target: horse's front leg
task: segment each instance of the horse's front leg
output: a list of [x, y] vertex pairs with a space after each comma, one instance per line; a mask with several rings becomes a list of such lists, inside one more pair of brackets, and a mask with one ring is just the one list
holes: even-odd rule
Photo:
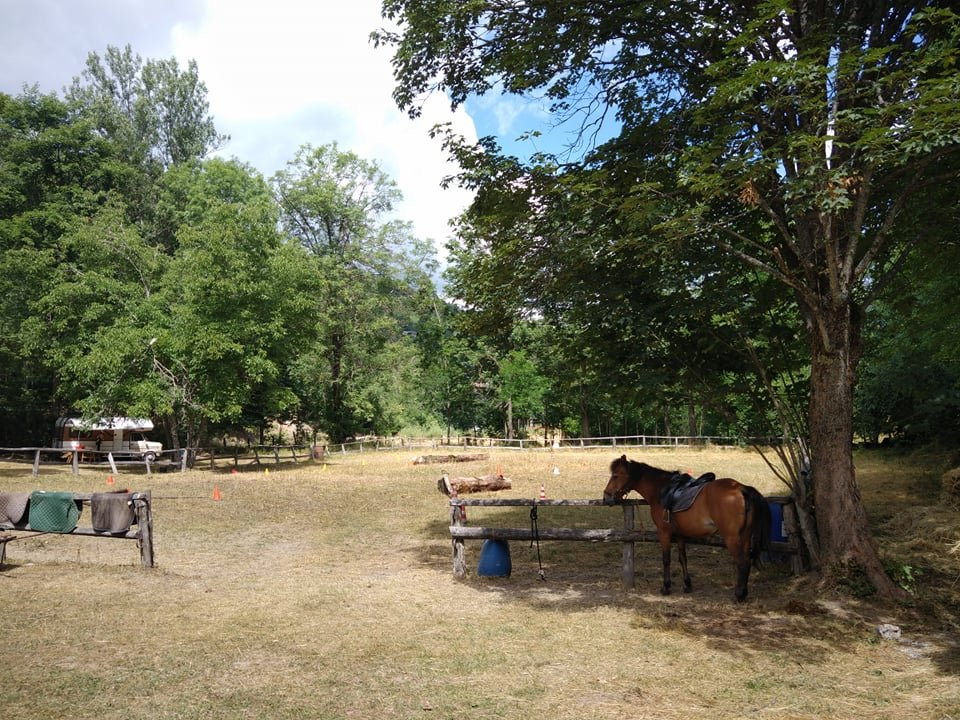
[[692, 581], [688, 571], [686, 545], [684, 539], [678, 539], [677, 543], [678, 551], [678, 557], [682, 573], [683, 583], [683, 593], [690, 593], [692, 590]]
[[660, 591], [662, 595], [666, 595], [670, 594], [671, 588], [671, 542], [668, 535], [665, 539], [661, 538], [662, 559], [663, 567], [663, 584]]

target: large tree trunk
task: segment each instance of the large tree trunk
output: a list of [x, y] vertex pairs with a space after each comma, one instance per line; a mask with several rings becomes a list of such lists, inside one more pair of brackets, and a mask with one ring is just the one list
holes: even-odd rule
[[592, 437], [589, 411], [583, 387], [581, 385], [580, 390], [580, 396], [579, 401], [580, 405], [581, 425], [581, 438], [588, 438]]
[[882, 567], [857, 484], [853, 459], [853, 394], [856, 367], [860, 351], [860, 320], [856, 306], [850, 303], [838, 307], [826, 301], [817, 309], [815, 318], [805, 307], [811, 349], [810, 444], [815, 511], [824, 571], [842, 574], [860, 569], [882, 596], [903, 599], [906, 594], [892, 582]]

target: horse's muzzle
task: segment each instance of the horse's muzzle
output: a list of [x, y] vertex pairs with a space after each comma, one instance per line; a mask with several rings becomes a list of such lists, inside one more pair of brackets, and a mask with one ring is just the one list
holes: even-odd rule
[[603, 497], [603, 501], [604, 505], [611, 505], [618, 504], [622, 500], [622, 496], [618, 497], [613, 494], [604, 492]]

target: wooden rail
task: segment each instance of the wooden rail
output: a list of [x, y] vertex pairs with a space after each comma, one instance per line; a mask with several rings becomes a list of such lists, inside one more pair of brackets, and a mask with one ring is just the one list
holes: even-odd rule
[[[456, 577], [465, 577], [467, 570], [464, 541], [488, 539], [531, 541], [535, 540], [603, 542], [623, 542], [621, 577], [624, 587], [633, 589], [635, 582], [635, 542], [658, 542], [655, 530], [636, 530], [636, 507], [648, 505], [643, 499], [626, 499], [616, 504], [623, 509], [623, 528], [580, 528], [546, 527], [535, 530], [530, 527], [491, 527], [466, 525], [462, 507], [612, 507], [597, 499], [562, 499], [548, 500], [513, 498], [455, 498], [450, 499], [450, 531], [453, 549], [453, 572]], [[802, 571], [799, 539], [792, 497], [767, 497], [767, 501], [781, 505], [787, 536], [786, 542], [770, 541], [770, 552], [788, 555], [795, 575]], [[687, 540], [687, 544], [697, 544], [724, 547], [723, 540], [716, 535], [699, 540]]]
[[[155, 567], [152, 522], [152, 492], [148, 490], [132, 493], [135, 530], [131, 529], [124, 533], [112, 533], [105, 531], [98, 531], [91, 527], [77, 527], [68, 533], [49, 533], [54, 534], [99, 537], [106, 538], [134, 540], [138, 542], [142, 566]], [[47, 534], [48, 531], [33, 530], [27, 523], [13, 525], [9, 523], [0, 523], [0, 530], [20, 533]], [[4, 562], [7, 543], [20, 536], [0, 533], [0, 566]], [[74, 493], [74, 500], [89, 504], [92, 498], [92, 494]]]

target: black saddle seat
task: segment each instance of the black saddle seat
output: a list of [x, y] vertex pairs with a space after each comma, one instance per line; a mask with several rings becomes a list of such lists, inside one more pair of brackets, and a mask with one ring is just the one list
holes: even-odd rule
[[660, 490], [659, 499], [664, 509], [671, 512], [679, 512], [689, 509], [704, 486], [716, 478], [715, 473], [707, 472], [695, 478], [689, 474], [678, 472], [672, 476], [669, 482]]

